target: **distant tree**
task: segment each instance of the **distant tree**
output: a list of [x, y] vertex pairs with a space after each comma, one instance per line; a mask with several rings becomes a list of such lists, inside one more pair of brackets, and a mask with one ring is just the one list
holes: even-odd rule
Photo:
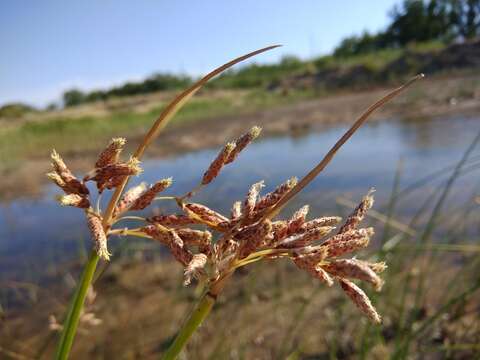
[[58, 105], [54, 102], [50, 103], [45, 107], [46, 112], [47, 111], [54, 111], [58, 109]]
[[27, 113], [31, 112], [35, 112], [36, 110], [35, 108], [29, 105], [21, 103], [9, 103], [11, 104], [6, 104], [0, 107], [0, 118], [17, 118], [21, 117]]
[[452, 37], [453, 26], [449, 12], [449, 5], [447, 1], [437, 0], [432, 0], [426, 3], [420, 0], [405, 0], [400, 7], [395, 6], [391, 13], [392, 22], [386, 31], [391, 46], [404, 46], [412, 42], [425, 42], [435, 40], [445, 40]]
[[75, 106], [85, 102], [86, 98], [85, 94], [79, 90], [77, 89], [73, 89], [66, 91], [63, 95], [63, 102], [65, 107]]
[[280, 62], [280, 67], [287, 69], [294, 69], [299, 67], [303, 65], [302, 61], [296, 56], [294, 55], [286, 55], [284, 56], [283, 56]]
[[86, 94], [85, 98], [85, 102], [89, 102], [102, 101], [106, 100], [108, 97], [108, 96], [105, 91], [97, 90], [96, 90]]
[[370, 32], [365, 31], [361, 36], [351, 36], [346, 38], [335, 48], [334, 52], [334, 56], [345, 57], [357, 55], [376, 51], [382, 48], [388, 47], [385, 41], [385, 37], [384, 33], [380, 33], [375, 35], [368, 33]]
[[469, 39], [480, 35], [480, 0], [449, 0], [447, 2], [450, 7], [450, 20], [455, 28], [458, 35], [463, 38]]

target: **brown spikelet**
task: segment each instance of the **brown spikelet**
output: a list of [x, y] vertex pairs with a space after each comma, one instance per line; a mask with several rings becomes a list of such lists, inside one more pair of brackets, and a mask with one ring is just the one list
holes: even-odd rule
[[83, 208], [85, 209], [90, 207], [90, 203], [87, 197], [76, 194], [69, 194], [67, 195], [61, 195], [57, 196], [57, 201], [63, 206], [71, 206], [79, 208]]
[[247, 219], [252, 218], [255, 207], [260, 191], [264, 186], [264, 182], [260, 181], [252, 185], [245, 199], [242, 212], [245, 219]]
[[172, 184], [172, 179], [170, 178], [160, 180], [142, 194], [135, 200], [129, 210], [136, 210], [136, 211], [144, 209], [151, 204], [157, 194], [163, 191], [167, 188]]
[[371, 302], [367, 295], [357, 286], [352, 282], [345, 279], [339, 279], [340, 284], [345, 293], [346, 293], [361, 311], [375, 323], [380, 324], [381, 322], [381, 317], [371, 303]]
[[81, 196], [85, 196], [89, 194], [88, 188], [81, 182], [72, 175], [70, 176], [65, 176], [64, 179], [56, 172], [47, 173], [47, 177], [51, 180], [58, 186], [67, 194], [76, 194]]
[[373, 205], [374, 200], [372, 195], [375, 190], [371, 189], [354, 211], [353, 211], [347, 219], [344, 225], [340, 228], [338, 234], [350, 231], [355, 229], [358, 225], [364, 218], [367, 212]]
[[333, 280], [326, 271], [324, 271], [321, 267], [317, 265], [310, 272], [315, 278], [319, 279], [324, 282], [329, 286], [332, 286], [333, 284]]
[[190, 284], [193, 277], [197, 277], [203, 272], [206, 265], [208, 259], [206, 255], [202, 253], [201, 253], [193, 255], [191, 260], [188, 264], [184, 272], [184, 286], [188, 286]]
[[328, 249], [324, 247], [320, 246], [307, 246], [304, 248], [296, 251], [294, 258], [299, 258], [303, 259], [316, 266], [318, 264], [323, 262], [328, 256]]
[[108, 180], [116, 177], [125, 176], [138, 175], [143, 171], [140, 167], [140, 161], [133, 157], [126, 163], [118, 163], [110, 164], [102, 168], [97, 168], [92, 177], [87, 176], [86, 180], [102, 181], [108, 181]]
[[58, 153], [54, 150], [52, 150], [51, 156], [52, 162], [52, 166], [55, 172], [48, 173], [47, 176], [48, 177], [64, 190], [65, 193], [69, 194], [88, 195], [89, 191], [87, 187], [73, 175], [73, 174], [68, 168], [63, 160]]
[[305, 223], [306, 217], [309, 211], [309, 206], [305, 205], [296, 212], [295, 212], [290, 220], [289, 219], [288, 226], [288, 235], [294, 234], [298, 232], [301, 228], [304, 223]]
[[169, 238], [168, 246], [170, 249], [170, 251], [176, 260], [180, 262], [183, 266], [187, 266], [190, 262], [193, 256], [191, 252], [186, 248], [182, 240], [174, 230], [168, 230], [168, 234]]
[[328, 250], [329, 257], [335, 257], [343, 255], [368, 246], [370, 238], [374, 232], [373, 228], [364, 228], [366, 229], [351, 230], [342, 234], [338, 234], [330, 238], [320, 245], [323, 247], [326, 247]]
[[[381, 273], [387, 269], [387, 266], [385, 262], [372, 263], [366, 262], [365, 262], [367, 266], [369, 266], [374, 272], [378, 274]], [[359, 261], [358, 259], [357, 261]]]
[[112, 189], [118, 187], [123, 181], [125, 176], [131, 176], [140, 174], [143, 171], [140, 167], [140, 161], [133, 157], [126, 163], [116, 163], [108, 165], [102, 168], [97, 169], [90, 175], [85, 176], [84, 181], [92, 180], [97, 182], [97, 189], [101, 192], [105, 189]]
[[284, 221], [280, 220], [282, 221], [275, 221], [272, 223], [272, 227], [273, 239], [272, 243], [275, 244], [287, 237], [288, 233], [288, 221]]
[[200, 204], [194, 203], [188, 203], [184, 205], [184, 209], [188, 215], [193, 219], [199, 220], [203, 223], [210, 225], [215, 226], [221, 223], [229, 221], [228, 219], [222, 215], [211, 209], [206, 206]]
[[208, 231], [195, 230], [187, 228], [177, 229], [176, 231], [184, 243], [189, 246], [198, 246], [200, 252], [208, 254], [210, 253], [211, 242], [212, 238], [212, 234]]
[[314, 228], [326, 226], [333, 226], [337, 224], [341, 221], [340, 217], [331, 216], [333, 217], [323, 217], [311, 220], [302, 224], [302, 225], [299, 231], [306, 231], [311, 229]]
[[121, 176], [116, 176], [111, 178], [104, 182], [102, 182], [102, 186], [99, 186], [100, 182], [97, 183], [97, 187], [102, 193], [103, 189], [107, 189], [109, 190], [114, 189], [121, 185], [126, 176], [122, 175], [119, 175]]
[[332, 231], [335, 227], [327, 226], [313, 228], [309, 230], [286, 238], [278, 243], [278, 247], [287, 248], [304, 247], [310, 244], [315, 241], [319, 240], [326, 235]]
[[87, 220], [89, 228], [95, 243], [95, 249], [99, 257], [107, 261], [110, 259], [110, 254], [107, 247], [107, 239], [102, 223], [101, 217], [96, 214], [91, 212], [87, 212], [86, 217], [87, 215]]
[[322, 266], [324, 270], [328, 272], [334, 276], [342, 278], [359, 279], [370, 283], [374, 286], [375, 290], [379, 291], [383, 285], [383, 280], [379, 278], [377, 274], [370, 268], [366, 262], [353, 259], [342, 259], [336, 260]]
[[71, 174], [71, 171], [70, 171], [61, 157], [56, 151], [57, 150], [52, 150], [51, 154], [52, 166], [55, 172], [59, 174], [61, 177], [64, 174]]
[[64, 178], [66, 185], [65, 189], [67, 193], [72, 193], [82, 195], [88, 195], [89, 191], [85, 184], [76, 178], [74, 177], [70, 177], [72, 178]]
[[118, 162], [119, 156], [127, 140], [123, 138], [113, 138], [110, 142], [108, 146], [101, 152], [95, 164], [95, 168], [101, 168], [114, 163]]
[[241, 241], [241, 247], [239, 253], [239, 258], [243, 258], [247, 256], [256, 250], [264, 242], [270, 242], [273, 237], [272, 232], [272, 226], [271, 221], [267, 220], [262, 223], [253, 225], [248, 227], [240, 233], [238, 235], [237, 239]]
[[255, 211], [257, 212], [270, 207], [274, 205], [290, 190], [297, 184], [297, 178], [293, 177], [282, 184], [278, 187], [272, 192], [267, 194], [258, 201], [255, 207]]
[[225, 164], [230, 154], [235, 148], [235, 143], [227, 143], [224, 147], [220, 152], [204, 174], [202, 180], [202, 185], [206, 185], [210, 183], [214, 179], [217, 177], [220, 171]]
[[155, 240], [156, 240], [165, 245], [168, 245], [171, 239], [171, 237], [167, 229], [161, 226], [155, 225], [146, 225], [148, 226], [140, 227], [139, 231], [151, 237]]
[[237, 201], [233, 203], [231, 211], [231, 219], [234, 220], [240, 218], [242, 215], [241, 209], [242, 205], [242, 203], [241, 201]]
[[116, 217], [124, 212], [129, 210], [132, 205], [146, 190], [146, 185], [143, 181], [142, 183], [129, 189], [122, 197], [118, 203], [113, 213], [113, 217]]
[[64, 181], [59, 174], [55, 171], [54, 171], [46, 174], [46, 176], [56, 184], [56, 185], [64, 190], [65, 190], [66, 183]]
[[203, 223], [196, 218], [193, 218], [186, 215], [180, 214], [171, 214], [169, 215], [157, 215], [147, 218], [147, 222], [154, 223], [169, 227], [181, 227], [196, 224]]
[[234, 161], [241, 151], [246, 147], [255, 139], [260, 135], [262, 129], [257, 126], [253, 126], [247, 133], [243, 135], [235, 141], [235, 147], [230, 153], [226, 161], [225, 160], [225, 164], [228, 164]]
[[317, 266], [314, 262], [307, 258], [295, 258], [293, 260], [297, 267], [307, 272], [312, 276], [320, 280], [325, 283], [329, 286], [333, 286], [333, 280], [328, 273], [325, 272], [321, 267]]

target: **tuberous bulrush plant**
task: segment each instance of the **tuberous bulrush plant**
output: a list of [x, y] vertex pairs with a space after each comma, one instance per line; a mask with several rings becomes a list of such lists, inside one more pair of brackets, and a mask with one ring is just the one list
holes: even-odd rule
[[[126, 139], [116, 138], [102, 151], [90, 172], [81, 180], [75, 177], [58, 154], [52, 151], [52, 172], [47, 175], [65, 192], [58, 199], [62, 205], [78, 207], [84, 211], [94, 242], [93, 250], [66, 319], [57, 351], [57, 358], [67, 358], [72, 344], [87, 291], [91, 283], [98, 259], [110, 260], [108, 240], [111, 235], [148, 238], [163, 244], [184, 269], [184, 284], [188, 286], [195, 278], [204, 285], [204, 292], [197, 306], [180, 330], [176, 338], [164, 355], [165, 360], [176, 358], [191, 336], [209, 313], [226, 284], [238, 268], [266, 259], [289, 259], [297, 267], [329, 286], [338, 283], [346, 294], [365, 315], [375, 323], [381, 323], [381, 318], [364, 292], [351, 280], [360, 280], [371, 284], [375, 290], [380, 290], [383, 283], [378, 274], [386, 268], [385, 263], [375, 263], [344, 257], [366, 247], [374, 232], [373, 228], [359, 228], [360, 224], [373, 202], [372, 190], [368, 193], [344, 223], [339, 226], [341, 218], [333, 216], [308, 219], [309, 205], [303, 206], [288, 219], [279, 219], [278, 215], [284, 206], [325, 168], [338, 150], [366, 120], [370, 114], [421, 76], [416, 77], [401, 87], [394, 90], [369, 108], [333, 147], [319, 164], [300, 180], [291, 178], [269, 193], [262, 195], [263, 182], [252, 184], [244, 199], [232, 203], [231, 213], [227, 215], [193, 201], [196, 194], [214, 181], [224, 167], [232, 163], [240, 154], [261, 132], [260, 127], [254, 127], [244, 135], [224, 146], [205, 172], [195, 188], [183, 195], [173, 196], [158, 196], [173, 184], [171, 178], [162, 179], [148, 187], [144, 182], [123, 192], [129, 177], [141, 174], [140, 159], [151, 140], [178, 109], [190, 97], [210, 78], [236, 63], [273, 47], [268, 47], [236, 59], [209, 74], [177, 97], [160, 116], [137, 150], [126, 162], [120, 158]], [[136, 227], [122, 227], [122, 220], [133, 218], [127, 213], [146, 209], [159, 200], [174, 201], [178, 206], [178, 212], [152, 215], [146, 218], [135, 216], [136, 220], [143, 222]], [[102, 210], [98, 203], [94, 206], [87, 186], [89, 182], [95, 183], [98, 194], [113, 190], [108, 206]], [[219, 234], [214, 240], [212, 233]]]

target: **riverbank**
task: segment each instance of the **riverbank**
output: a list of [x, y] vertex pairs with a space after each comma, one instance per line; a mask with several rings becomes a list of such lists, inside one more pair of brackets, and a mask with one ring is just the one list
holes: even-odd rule
[[[268, 98], [246, 105], [248, 101], [254, 97], [253, 93], [222, 93], [217, 93], [211, 98], [204, 94], [174, 120], [148, 151], [147, 157], [163, 157], [217, 146], [237, 136], [251, 126], [260, 124], [264, 129], [264, 136], [274, 136], [321, 131], [326, 128], [352, 122], [365, 108], [385, 94], [388, 89], [372, 89], [371, 91], [355, 93], [324, 94], [316, 98], [311, 94], [292, 94], [284, 99], [278, 94], [267, 94]], [[131, 150], [138, 142], [161, 109], [153, 107], [154, 101], [166, 101], [152, 97], [139, 108], [132, 105], [131, 109], [137, 111], [119, 118], [102, 116], [92, 117], [99, 109], [88, 111], [84, 108], [79, 108], [77, 113], [71, 109], [67, 111], [68, 116], [59, 120], [57, 116], [47, 114], [38, 119], [32, 118], [6, 128], [0, 134], [3, 162], [1, 169], [1, 199], [6, 200], [22, 196], [37, 196], [46, 180], [43, 175], [48, 167], [50, 150], [55, 148], [62, 153], [73, 169], [85, 172], [101, 148], [112, 136], [127, 136]], [[480, 113], [480, 73], [456, 76], [427, 78], [417, 83], [405, 93], [375, 113], [370, 122], [393, 117], [406, 119], [445, 116], [454, 114], [473, 115]]]

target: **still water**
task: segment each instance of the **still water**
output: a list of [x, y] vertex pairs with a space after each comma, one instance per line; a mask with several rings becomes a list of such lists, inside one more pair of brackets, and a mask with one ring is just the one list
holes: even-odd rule
[[[332, 215], [343, 214], [349, 210], [335, 203], [340, 196], [357, 201], [372, 187], [376, 188], [376, 209], [381, 210], [388, 203], [397, 170], [400, 169], [400, 189], [406, 188], [432, 173], [457, 163], [480, 130], [480, 118], [449, 118], [410, 121], [394, 119], [370, 124], [361, 129], [342, 149], [325, 171], [300, 195], [286, 212], [291, 212], [293, 208], [308, 203], [314, 215], [327, 214]], [[88, 245], [88, 235], [85, 222], [80, 211], [72, 208], [62, 208], [54, 202], [54, 195], [59, 191], [51, 185], [45, 187], [42, 197], [34, 199], [24, 199], [0, 205], [0, 281], [38, 279], [48, 264], [66, 260], [78, 254], [78, 249]], [[347, 128], [337, 127], [318, 133], [262, 139], [248, 148], [235, 163], [226, 167], [215, 181], [196, 197], [195, 201], [203, 202], [220, 211], [228, 211], [232, 202], [243, 197], [251, 184], [263, 179], [266, 185], [264, 191], [268, 191], [291, 176], [301, 177], [316, 164]], [[180, 195], [194, 187], [219, 149], [210, 149], [163, 159], [149, 159], [144, 162], [143, 181], [152, 182], [164, 177], [173, 177], [175, 183], [165, 194]], [[478, 174], [475, 164], [480, 164], [480, 148], [473, 150], [465, 167], [470, 170], [456, 180], [447, 203], [450, 207], [467, 203], [480, 194], [478, 190]], [[451, 168], [433, 180], [400, 197], [397, 207], [399, 218], [406, 219], [417, 210], [428, 196], [441, 188], [451, 173]], [[159, 209], [174, 210], [169, 204], [158, 203]]]

